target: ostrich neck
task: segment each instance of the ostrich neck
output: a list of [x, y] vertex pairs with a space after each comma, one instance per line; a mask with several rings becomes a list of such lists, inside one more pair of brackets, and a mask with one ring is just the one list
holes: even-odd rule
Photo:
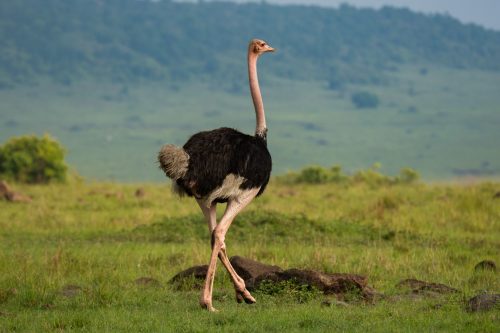
[[266, 132], [267, 132], [264, 108], [258, 80], [257, 69], [257, 63], [258, 55], [252, 52], [249, 52], [248, 57], [248, 66], [249, 82], [251, 94], [255, 110], [256, 116], [256, 128], [255, 135], [257, 136], [266, 137]]

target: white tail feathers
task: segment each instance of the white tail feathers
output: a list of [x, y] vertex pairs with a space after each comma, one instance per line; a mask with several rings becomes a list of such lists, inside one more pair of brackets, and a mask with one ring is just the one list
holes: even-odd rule
[[173, 180], [177, 180], [185, 175], [188, 169], [189, 160], [189, 156], [183, 148], [171, 144], [167, 144], [162, 147], [158, 155], [158, 159], [161, 168], [169, 178]]

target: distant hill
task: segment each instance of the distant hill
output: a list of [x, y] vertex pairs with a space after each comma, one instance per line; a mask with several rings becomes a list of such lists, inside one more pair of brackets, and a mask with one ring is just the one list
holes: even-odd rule
[[225, 126], [236, 128], [246, 133], [254, 132], [255, 118], [248, 90], [245, 47], [252, 37], [264, 38], [279, 51], [260, 60], [259, 71], [269, 129], [268, 144], [273, 156], [273, 175], [315, 164], [327, 166], [339, 164], [348, 172], [382, 164], [384, 173], [397, 174], [402, 167], [412, 167], [419, 171], [424, 179], [449, 179], [457, 176], [500, 178], [500, 156], [498, 152], [500, 113], [500, 34], [474, 25], [465, 25], [448, 16], [418, 14], [404, 9], [385, 8], [376, 10], [343, 6], [337, 9], [306, 6], [277, 6], [266, 4], [241, 4], [216, 2], [180, 3], [168, 1], [110, 0], [0, 0], [0, 144], [13, 136], [50, 133], [68, 149], [68, 163], [86, 179], [165, 181], [156, 164], [156, 153], [164, 143], [183, 144], [194, 132]]
[[376, 83], [384, 80], [384, 70], [390, 70], [399, 64], [412, 63], [428, 63], [450, 67], [500, 71], [500, 34], [474, 25], [465, 25], [448, 16], [418, 14], [404, 9], [384, 8], [379, 10], [359, 9], [345, 5], [337, 9], [302, 6], [276, 6], [265, 4], [240, 4], [216, 2], [180, 3], [169, 1], [107, 0], [18, 0], [0, 2], [0, 89], [45, 77], [66, 84], [88, 77], [124, 82], [140, 80], [166, 80], [179, 84], [195, 79], [223, 81], [226, 89], [238, 89], [238, 80], [244, 68], [244, 53], [248, 40], [253, 37], [264, 38], [280, 50], [271, 60], [265, 70], [277, 77], [311, 80], [328, 80], [332, 87], [346, 83]]

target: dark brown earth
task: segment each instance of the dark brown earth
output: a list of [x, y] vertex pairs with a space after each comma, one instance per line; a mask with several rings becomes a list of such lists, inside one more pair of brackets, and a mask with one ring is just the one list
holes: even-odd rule
[[487, 270], [496, 272], [497, 268], [497, 267], [494, 261], [490, 260], [484, 260], [475, 265], [475, 271], [483, 271]]
[[354, 274], [340, 273], [333, 273], [329, 274], [311, 270], [304, 270], [293, 268], [282, 272], [270, 273], [264, 274], [254, 279], [252, 288], [257, 288], [264, 281], [271, 281], [275, 282], [288, 281], [294, 281], [299, 284], [314, 287], [321, 291], [327, 295], [335, 295], [342, 299], [345, 294], [356, 294], [365, 300], [372, 301], [376, 294], [375, 290], [368, 285], [366, 277]]
[[136, 189], [135, 193], [135, 197], [139, 198], [143, 198], [145, 196], [145, 192], [144, 188], [139, 188], [137, 189]]
[[284, 271], [281, 267], [264, 264], [247, 258], [236, 256], [230, 259], [231, 263], [240, 277], [244, 278], [246, 286], [250, 290], [256, 290], [263, 281], [268, 281], [279, 282], [292, 280], [300, 284], [311, 286], [316, 288], [326, 294], [342, 295], [348, 293], [358, 293], [363, 299], [372, 300], [375, 294], [374, 289], [368, 286], [366, 277], [354, 274], [337, 273], [329, 274], [311, 270], [303, 270], [295, 268], [289, 269]]
[[[343, 300], [350, 300], [344, 296], [357, 295], [357, 300], [369, 301], [371, 302], [381, 297], [389, 299], [378, 293], [369, 285], [367, 277], [355, 274], [341, 273], [325, 273], [312, 270], [305, 270], [294, 268], [283, 270], [280, 266], [269, 265], [243, 257], [234, 256], [230, 260], [237, 273], [244, 279], [248, 290], [252, 291], [258, 289], [261, 283], [265, 281], [278, 283], [284, 281], [290, 281], [315, 288], [327, 295], [331, 295], [335, 298], [323, 301], [322, 306], [348, 306]], [[400, 281], [395, 287], [409, 291], [409, 293], [396, 295], [393, 300], [409, 297], [421, 298], [430, 296], [435, 297], [442, 295], [461, 292], [459, 290], [441, 283], [431, 282], [411, 278]], [[467, 303], [466, 309], [471, 312], [484, 311], [498, 307], [500, 303], [500, 294], [480, 294], [470, 299]], [[208, 268], [207, 264], [192, 267], [179, 273], [169, 281], [175, 284], [187, 279], [195, 279], [195, 285], [190, 287], [200, 287], [206, 275]], [[485, 260], [477, 265], [475, 269], [491, 269], [496, 267], [492, 261]], [[435, 304], [436, 309], [440, 308], [442, 304]]]
[[[278, 266], [269, 265], [246, 258], [235, 256], [230, 259], [232, 265], [240, 277], [244, 279], [248, 290], [256, 290], [263, 281], [281, 282], [291, 280], [299, 284], [311, 286], [316, 288], [327, 295], [332, 295], [341, 296], [348, 293], [350, 294], [354, 293], [359, 295], [363, 300], [372, 300], [376, 293], [372, 287], [368, 286], [366, 277], [354, 274], [335, 273], [329, 274], [311, 270], [303, 270], [295, 268], [284, 270]], [[194, 266], [179, 273], [170, 280], [170, 284], [178, 284], [187, 279], [195, 279], [195, 287], [200, 287], [196, 280], [201, 281], [205, 279], [208, 266], [205, 265], [201, 266]]]
[[403, 288], [410, 289], [414, 293], [420, 294], [421, 293], [435, 293], [440, 294], [455, 293], [460, 291], [449, 286], [439, 283], [429, 282], [419, 280], [412, 278], [406, 279], [399, 282], [396, 287], [403, 289]]
[[474, 312], [485, 311], [490, 310], [496, 307], [499, 308], [500, 306], [500, 294], [480, 294], [471, 298], [467, 303], [466, 309], [470, 312]]
[[245, 280], [246, 287], [250, 290], [254, 289], [255, 280], [259, 277], [268, 274], [272, 274], [284, 271], [278, 266], [269, 265], [250, 259], [238, 256], [234, 256], [230, 258], [231, 264], [240, 277]]
[[201, 288], [202, 284], [205, 279], [208, 269], [208, 265], [201, 265], [197, 266], [194, 266], [180, 272], [173, 277], [169, 282], [170, 284], [179, 289], [181, 289], [184, 281], [186, 281], [194, 279], [194, 283], [193, 288]]

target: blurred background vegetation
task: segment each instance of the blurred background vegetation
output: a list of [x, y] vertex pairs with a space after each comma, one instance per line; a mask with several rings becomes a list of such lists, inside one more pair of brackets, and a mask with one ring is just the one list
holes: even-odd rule
[[47, 183], [51, 181], [58, 181], [62, 182], [66, 180], [67, 165], [64, 160], [65, 152], [64, 148], [55, 140], [48, 135], [42, 137], [30, 136], [14, 137], [9, 140], [4, 145], [0, 145], [0, 177], [19, 182], [30, 183]]
[[331, 9], [309, 6], [277, 6], [264, 3], [240, 4], [217, 2], [178, 3], [173, 1], [97, 0], [20, 0], [0, 2], [0, 143], [13, 136], [50, 132], [68, 148], [68, 159], [87, 179], [162, 180], [154, 164], [156, 152], [166, 142], [181, 144], [195, 131], [228, 125], [252, 134], [254, 117], [247, 87], [245, 51], [248, 41], [254, 37], [264, 38], [279, 51], [260, 60], [259, 69], [270, 130], [269, 140], [277, 175], [310, 164], [326, 165], [340, 164], [351, 173], [380, 161], [386, 173], [397, 174], [399, 169], [410, 166], [420, 170], [424, 179], [447, 179], [459, 176], [496, 177], [500, 174], [499, 133], [500, 33], [474, 25], [466, 25], [449, 16], [421, 14], [397, 8], [360, 9], [346, 5]]

